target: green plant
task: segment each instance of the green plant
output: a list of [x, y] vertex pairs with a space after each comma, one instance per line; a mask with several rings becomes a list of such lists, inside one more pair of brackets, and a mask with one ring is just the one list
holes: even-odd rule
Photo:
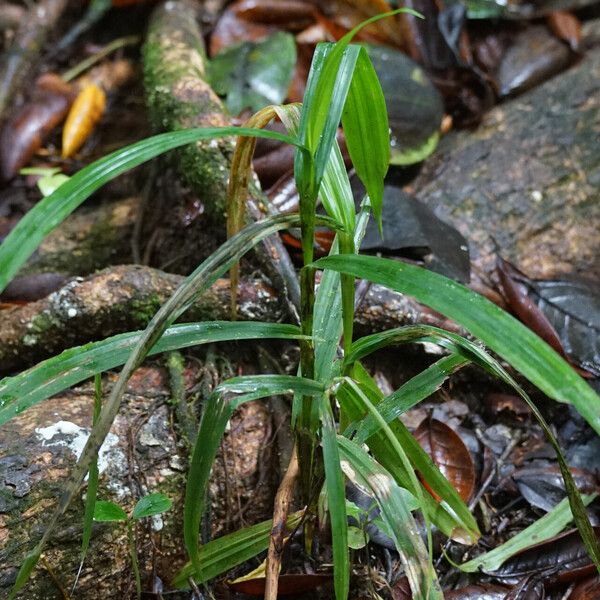
[[[415, 599], [443, 598], [431, 561], [431, 523], [450, 537], [470, 544], [479, 537], [478, 525], [465, 504], [397, 417], [438, 389], [455, 371], [473, 362], [513, 388], [528, 402], [556, 451], [568, 493], [571, 513], [561, 506], [563, 519], [574, 517], [594, 563], [600, 567], [600, 553], [582, 502], [557, 442], [534, 404], [498, 361], [472, 341], [426, 325], [391, 330], [354, 340], [353, 330], [355, 278], [360, 277], [409, 295], [460, 323], [551, 398], [572, 404], [600, 434], [600, 398], [554, 351], [521, 324], [482, 297], [452, 281], [415, 266], [357, 254], [370, 209], [381, 226], [383, 180], [389, 161], [389, 135], [384, 98], [365, 49], [350, 44], [355, 29], [336, 44], [321, 44], [316, 48], [303, 106], [272, 107], [256, 116], [255, 126], [262, 126], [276, 113], [288, 128], [288, 136], [251, 128], [220, 128], [184, 131], [156, 136], [113, 154], [82, 170], [41, 202], [17, 226], [0, 248], [0, 288], [4, 287], [46, 234], [103, 183], [132, 167], [170, 149], [205, 137], [240, 135], [231, 191], [229, 241], [197, 268], [159, 310], [146, 329], [67, 351], [20, 375], [0, 381], [0, 423], [52, 394], [106, 369], [125, 364], [103, 408], [44, 535], [21, 567], [12, 596], [24, 585], [54, 527], [81, 485], [116, 415], [129, 377], [148, 354], [228, 339], [277, 338], [299, 341], [301, 357], [298, 376], [270, 375], [235, 377], [221, 383], [205, 404], [189, 466], [184, 511], [184, 542], [191, 561], [175, 578], [174, 585], [185, 586], [189, 576], [202, 583], [270, 546], [266, 593], [275, 598], [278, 568], [275, 537], [269, 537], [270, 530], [283, 530], [287, 515], [280, 511], [271, 522], [248, 528], [199, 547], [198, 535], [210, 470], [231, 413], [245, 401], [281, 394], [294, 394], [292, 424], [296, 438], [300, 491], [306, 514], [319, 515], [318, 499], [323, 489], [332, 533], [335, 593], [339, 600], [348, 596], [350, 564], [344, 477], [370, 493], [380, 507], [381, 520], [400, 553]], [[285, 228], [300, 225], [302, 248], [300, 327], [265, 323], [211, 323], [172, 325], [193, 300], [265, 237]], [[241, 203], [255, 137], [273, 137], [296, 145], [295, 178], [300, 197], [300, 215], [271, 217], [239, 230]], [[360, 362], [373, 351], [393, 344], [435, 342], [449, 354], [385, 398]], [[335, 134], [341, 119], [353, 164], [368, 193], [358, 216]], [[329, 225], [338, 234], [329, 256], [313, 262], [314, 231], [317, 224]], [[429, 553], [419, 536], [412, 512], [416, 505], [422, 511], [427, 526]], [[415, 475], [417, 469], [441, 502], [434, 500]], [[294, 485], [295, 469], [291, 470], [281, 497]], [[308, 545], [314, 530], [306, 519], [305, 536]], [[328, 217], [315, 215], [319, 197]], [[286, 523], [296, 526], [302, 517], [294, 514]], [[315, 271], [323, 270], [317, 291]], [[537, 541], [551, 534], [544, 528]]]
[[100, 522], [118, 522], [125, 523], [127, 528], [127, 535], [129, 551], [133, 571], [135, 576], [137, 597], [141, 599], [141, 577], [137, 557], [137, 553], [135, 535], [135, 522], [141, 519], [158, 515], [165, 512], [171, 508], [172, 502], [168, 497], [161, 493], [153, 493], [142, 497], [138, 502], [129, 516], [120, 506], [113, 502], [109, 501], [96, 501], [93, 516], [94, 520]]

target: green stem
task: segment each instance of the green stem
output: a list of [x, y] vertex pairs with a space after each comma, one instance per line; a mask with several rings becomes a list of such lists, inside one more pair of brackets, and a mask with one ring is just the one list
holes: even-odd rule
[[138, 600], [141, 600], [141, 577], [137, 558], [137, 554], [134, 533], [134, 522], [132, 518], [127, 521], [127, 530], [129, 550], [132, 566], [134, 572], [136, 583], [136, 592]]
[[[300, 274], [301, 301], [300, 312], [302, 333], [307, 336], [313, 336], [313, 316], [315, 296], [315, 270], [308, 266], [313, 262], [314, 244], [315, 218], [317, 191], [312, 189], [300, 197], [301, 235], [304, 265]], [[296, 432], [298, 443], [298, 449], [302, 497], [304, 502], [308, 503], [311, 496], [312, 484], [314, 477], [314, 461], [316, 446], [316, 431], [319, 421], [314, 417], [313, 396], [303, 396]], [[314, 345], [311, 337], [301, 341], [300, 346], [301, 371], [303, 376], [309, 378], [314, 378]]]
[[67, 71], [62, 75], [62, 79], [68, 83], [102, 59], [118, 49], [128, 45], [133, 45], [140, 42], [140, 36], [125, 36], [114, 40], [92, 56], [82, 61]]
[[[344, 273], [341, 276], [342, 311], [343, 321], [343, 341], [344, 355], [348, 355], [351, 351], [353, 336], [354, 308], [355, 282], [355, 278], [351, 275]], [[355, 247], [352, 234], [339, 234], [340, 244], [340, 249], [342, 254], [355, 254]]]

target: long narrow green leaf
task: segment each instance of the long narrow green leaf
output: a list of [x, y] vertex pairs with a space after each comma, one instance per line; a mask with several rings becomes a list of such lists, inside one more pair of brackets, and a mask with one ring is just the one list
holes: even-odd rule
[[[377, 406], [378, 410], [385, 422], [389, 423], [411, 408], [437, 391], [450, 376], [462, 367], [470, 364], [470, 360], [459, 355], [453, 354], [439, 360], [409, 380], [399, 388], [382, 400]], [[361, 421], [353, 438], [357, 443], [362, 443], [375, 434], [378, 428], [376, 420], [372, 415], [369, 415]]]
[[[600, 426], [600, 399], [566, 362], [542, 340], [522, 324], [483, 297], [449, 279], [418, 267], [382, 258], [350, 255], [338, 255], [318, 260], [319, 266], [353, 274], [413, 296], [418, 300], [460, 323], [484, 342], [547, 394], [557, 400], [570, 401], [598, 432]], [[555, 451], [577, 526], [591, 558], [600, 573], [600, 548], [578, 491], [559, 444], [539, 410], [520, 386], [490, 357], [484, 364], [489, 368], [495, 369], [500, 377], [515, 389], [528, 404]], [[590, 405], [584, 405], [582, 400], [588, 401]]]
[[[64, 487], [64, 491], [43, 535], [30, 556], [39, 556], [53, 531], [60, 517], [64, 513], [82, 482], [92, 461], [97, 454], [115, 418], [129, 378], [167, 328], [185, 311], [198, 295], [204, 292], [209, 287], [247, 252], [266, 237], [280, 230], [297, 224], [298, 216], [291, 215], [267, 218], [263, 221], [249, 225], [225, 243], [186, 278], [172, 296], [159, 310], [140, 337], [129, 357], [103, 408], [97, 424], [92, 430], [80, 457]], [[31, 570], [30, 561], [19, 572], [17, 582], [11, 591], [9, 598], [13, 598], [26, 580]], [[25, 567], [30, 570], [25, 576]]]
[[[522, 550], [545, 541], [557, 535], [574, 519], [567, 498], [563, 498], [552, 510], [503, 544], [463, 564], [457, 565], [462, 571], [470, 573], [481, 570], [492, 572], [496, 570], [509, 558]], [[592, 502], [599, 494], [583, 495], [582, 500], [585, 506]]]
[[[357, 401], [362, 410], [367, 410], [369, 415], [375, 418], [381, 433], [385, 438], [391, 455], [395, 461], [402, 464], [410, 479], [412, 488], [415, 492], [415, 497], [421, 507], [425, 505], [424, 497], [426, 493], [423, 489], [410, 462], [409, 458], [390, 427], [379, 413], [374, 403], [369, 399], [368, 394], [363, 391], [356, 382], [349, 377], [344, 377], [342, 386], [343, 385], [348, 393], [343, 396], [350, 398], [356, 403]], [[430, 520], [426, 510], [424, 510], [423, 515], [428, 544], [429, 568], [433, 573], [432, 555], [433, 549]], [[414, 592], [418, 582], [414, 582], [410, 585]], [[376, 403], [380, 398], [374, 397]]]
[[[424, 503], [422, 509], [427, 512], [432, 522], [447, 536], [465, 543], [474, 543], [479, 537], [479, 530], [476, 522], [462, 499], [401, 421], [396, 419], [389, 424], [390, 428], [416, 469], [428, 483], [429, 487], [443, 500], [438, 504], [428, 493], [422, 496]], [[401, 463], [396, 458], [382, 432], [378, 428], [375, 433], [365, 441], [377, 461], [392, 474], [398, 484], [416, 495], [410, 475]], [[383, 395], [367, 371], [358, 362], [354, 364], [351, 375], [376, 407], [383, 399]], [[365, 412], [353, 403], [351, 396], [345, 406], [346, 410], [354, 409], [349, 416], [351, 421], [358, 421], [365, 416]], [[339, 396], [346, 391], [343, 386], [338, 392]], [[353, 433], [351, 428], [347, 434]]]
[[296, 145], [302, 154], [302, 147], [295, 139], [280, 133], [271, 131], [233, 127], [216, 127], [184, 130], [156, 135], [116, 151], [84, 168], [73, 176], [50, 195], [43, 199], [22, 218], [0, 246], [0, 291], [2, 291], [38, 246], [45, 236], [57, 226], [97, 189], [119, 175], [169, 150], [203, 139], [239, 135], [270, 138]]
[[324, 387], [318, 382], [299, 377], [283, 375], [259, 375], [233, 378], [218, 385], [205, 404], [192, 454], [187, 480], [184, 510], [184, 541], [188, 554], [196, 572], [202, 577], [203, 569], [198, 544], [198, 538], [201, 520], [205, 504], [206, 491], [213, 463], [227, 424], [234, 410], [244, 402], [264, 397], [296, 392], [303, 395], [315, 395], [324, 393]]
[[381, 232], [382, 228], [383, 181], [388, 169], [390, 157], [390, 136], [385, 98], [377, 75], [366, 50], [362, 47], [356, 63], [342, 118], [342, 123], [348, 150], [357, 174], [363, 183], [371, 200], [374, 216]]
[[[97, 459], [92, 462], [89, 472], [84, 514], [84, 520], [81, 551], [81, 564], [85, 559], [91, 538], [98, 485], [99, 475], [98, 461]], [[95, 387], [94, 404], [92, 426], [97, 422], [101, 409], [102, 403], [102, 385], [101, 374], [96, 374], [95, 379]]]
[[[189, 588], [188, 578], [192, 577], [197, 584], [201, 584], [217, 576], [246, 561], [267, 549], [269, 542], [272, 525], [272, 520], [268, 520], [213, 540], [199, 547], [199, 555], [203, 573], [199, 574], [194, 571], [193, 565], [189, 562], [177, 573], [172, 582], [173, 586], [177, 588]], [[301, 522], [302, 512], [296, 512], [288, 517], [286, 524], [288, 529], [293, 529]]]
[[455, 282], [440, 275], [413, 265], [379, 257], [340, 255], [320, 259], [314, 266], [348, 273], [414, 297], [420, 302], [449, 317], [462, 325], [515, 368], [547, 395], [558, 401], [572, 404], [600, 435], [600, 399], [591, 388], [556, 352], [525, 326], [482, 296]]
[[[118, 367], [125, 363], [129, 354], [139, 341], [143, 332], [138, 331], [116, 335], [104, 340], [69, 349], [56, 356], [42, 362], [18, 375], [0, 380], [0, 425], [32, 406], [99, 373]], [[262, 339], [301, 339], [299, 327], [292, 325], [275, 323], [215, 321], [211, 322], [190, 323], [175, 325], [166, 330], [162, 337], [149, 351], [149, 355], [210, 343], [233, 340]]]
[[357, 485], [374, 496], [380, 509], [382, 517], [390, 532], [405, 568], [415, 600], [444, 600], [434, 571], [429, 562], [425, 548], [418, 532], [418, 528], [411, 513], [404, 502], [404, 497], [392, 476], [380, 465], [375, 462], [361, 447], [342, 436], [337, 436], [343, 468], [347, 476]]
[[334, 583], [336, 600], [344, 600], [348, 597], [350, 568], [348, 540], [348, 526], [347, 521], [344, 476], [340, 466], [336, 427], [330, 403], [328, 394], [321, 394], [320, 412], [322, 427], [322, 443], [328, 506], [331, 528], [333, 552], [334, 576]]

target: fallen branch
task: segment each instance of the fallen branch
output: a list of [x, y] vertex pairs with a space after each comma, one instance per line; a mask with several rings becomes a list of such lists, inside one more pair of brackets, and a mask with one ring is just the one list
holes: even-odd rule
[[[131, 265], [110, 268], [84, 279], [74, 279], [46, 298], [29, 304], [0, 311], [1, 326], [0, 331], [0, 373], [9, 373], [57, 353], [69, 347], [104, 338], [122, 332], [144, 328], [161, 305], [173, 292], [184, 278], [146, 267]], [[247, 320], [280, 320], [281, 316], [277, 294], [260, 280], [241, 281], [239, 292], [240, 318]], [[228, 280], [218, 280], [210, 290], [199, 299], [186, 314], [186, 320], [215, 320], [228, 319], [230, 300]]]
[[[230, 125], [223, 105], [206, 80], [206, 58], [202, 35], [197, 23], [197, 6], [184, 0], [165, 2], [155, 10], [151, 19], [143, 52], [144, 64], [144, 81], [150, 117], [155, 130], [176, 130], [193, 127], [213, 127]], [[179, 171], [203, 203], [206, 214], [224, 234], [228, 183], [235, 140], [231, 138], [197, 142], [176, 152]], [[263, 266], [275, 285], [285, 290], [295, 305], [299, 304], [299, 289], [295, 272], [285, 248], [278, 237], [274, 236], [265, 242], [258, 251]], [[267, 204], [267, 198], [255, 186], [250, 192], [248, 207], [252, 219], [257, 220], [265, 215], [261, 207]], [[206, 222], [195, 228], [199, 237], [206, 233]], [[164, 214], [164, 206], [156, 205], [150, 209]], [[170, 228], [174, 236], [178, 236], [177, 227]], [[171, 205], [169, 213], [175, 213]]]
[[22, 20], [11, 47], [3, 55], [0, 70], [0, 115], [3, 114], [10, 101], [22, 84], [30, 80], [33, 67], [48, 36], [59, 20], [67, 5], [67, 0], [44, 0], [41, 2], [32, 4], [28, 12]]

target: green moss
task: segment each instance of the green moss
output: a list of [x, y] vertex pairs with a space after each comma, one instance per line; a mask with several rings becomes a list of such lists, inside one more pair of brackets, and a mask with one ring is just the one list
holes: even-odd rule
[[124, 310], [127, 314], [127, 318], [133, 318], [135, 323], [140, 326], [146, 326], [148, 322], [152, 319], [163, 303], [163, 299], [156, 293], [153, 293], [142, 299], [133, 299], [128, 304], [124, 306]]

